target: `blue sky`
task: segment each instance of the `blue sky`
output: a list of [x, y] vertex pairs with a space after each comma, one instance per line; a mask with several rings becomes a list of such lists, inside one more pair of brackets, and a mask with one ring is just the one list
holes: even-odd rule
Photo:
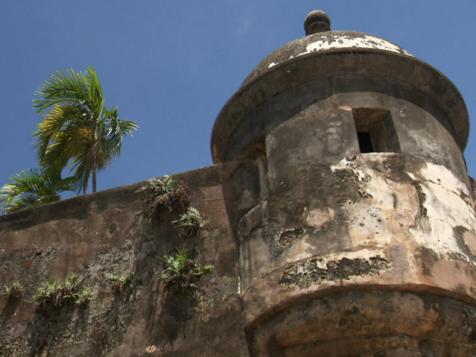
[[[107, 104], [118, 106], [122, 117], [138, 121], [140, 130], [124, 143], [122, 156], [98, 176], [99, 190], [144, 180], [155, 176], [186, 171], [211, 164], [210, 143], [211, 128], [220, 109], [256, 64], [273, 50], [294, 39], [303, 36], [303, 20], [310, 10], [318, 8], [325, 10], [331, 16], [333, 29], [357, 30], [380, 36], [401, 46], [446, 74], [457, 86], [465, 99], [472, 119], [476, 114], [476, 47], [474, 21], [476, 0], [393, 1], [371, 0], [327, 0], [315, 1], [293, 0], [204, 0], [200, 1], [162, 0], [2, 0], [0, 6], [0, 103], [1, 107], [0, 184], [5, 183], [11, 175], [22, 169], [36, 167], [33, 132], [39, 120], [31, 106], [33, 93], [54, 70], [72, 68], [79, 70], [91, 65], [97, 70], [102, 82]], [[472, 132], [466, 154], [470, 175], [476, 176], [476, 133]]]

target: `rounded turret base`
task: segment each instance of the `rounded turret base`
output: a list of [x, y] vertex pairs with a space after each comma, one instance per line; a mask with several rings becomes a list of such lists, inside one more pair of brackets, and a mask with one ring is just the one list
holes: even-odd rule
[[249, 328], [250, 351], [252, 356], [379, 356], [476, 356], [476, 306], [447, 297], [425, 292], [413, 292], [382, 290], [343, 291], [306, 301], [299, 301], [291, 306], [283, 307], [281, 311]]

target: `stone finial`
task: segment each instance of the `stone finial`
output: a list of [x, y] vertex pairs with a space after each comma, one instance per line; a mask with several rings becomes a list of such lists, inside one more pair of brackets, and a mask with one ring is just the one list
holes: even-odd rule
[[331, 30], [331, 24], [330, 19], [327, 14], [323, 11], [319, 10], [312, 10], [307, 16], [305, 20], [304, 25], [306, 35], [310, 35], [315, 33], [329, 31]]

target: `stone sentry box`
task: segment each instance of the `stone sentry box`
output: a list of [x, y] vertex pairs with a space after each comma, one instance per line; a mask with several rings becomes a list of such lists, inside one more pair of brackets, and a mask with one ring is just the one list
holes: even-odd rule
[[[280, 356], [476, 356], [476, 249], [474, 203], [475, 181], [468, 178], [462, 153], [468, 137], [469, 121], [464, 101], [452, 83], [439, 72], [388, 41], [362, 33], [330, 31], [330, 19], [321, 12], [312, 12], [305, 21], [306, 36], [287, 44], [264, 59], [225, 106], [214, 125], [211, 150], [216, 165], [176, 176], [191, 195], [191, 201], [209, 221], [197, 241], [197, 261], [214, 265], [214, 273], [200, 281], [200, 300], [193, 301], [168, 300], [162, 278], [164, 256], [174, 253], [183, 238], [166, 218], [153, 224], [143, 215], [150, 210], [148, 183], [141, 183], [46, 205], [0, 217], [0, 286], [8, 285], [17, 279], [25, 288], [21, 299], [0, 293], [0, 355], [47, 355]], [[93, 288], [93, 299], [85, 309], [68, 308], [46, 316], [39, 314], [33, 297], [40, 285], [54, 275], [61, 282], [69, 272], [78, 272], [86, 286]], [[127, 295], [116, 296], [104, 279], [106, 272], [134, 272], [134, 283]]]
[[475, 354], [476, 245], [473, 200], [462, 152], [468, 138], [469, 122], [466, 107], [458, 91], [445, 76], [399, 47], [383, 39], [360, 33], [330, 31], [330, 21], [324, 13], [315, 11], [306, 18], [306, 36], [282, 47], [263, 60], [224, 107], [217, 120], [212, 134], [212, 154], [215, 162], [240, 161], [234, 174], [235, 185], [225, 188], [228, 212], [240, 251], [240, 290], [244, 303], [244, 321], [252, 356], [286, 355], [305, 356], [392, 352], [407, 356], [424, 354], [466, 356]]

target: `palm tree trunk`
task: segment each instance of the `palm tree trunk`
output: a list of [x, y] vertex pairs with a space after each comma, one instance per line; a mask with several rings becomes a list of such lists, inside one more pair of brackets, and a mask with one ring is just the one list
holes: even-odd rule
[[96, 129], [95, 127], [94, 132], [95, 137], [94, 139], [95, 141], [93, 147], [93, 152], [92, 171], [92, 192], [95, 193], [97, 188], [97, 179], [96, 175], [97, 161], [97, 147], [98, 143]]
[[92, 192], [95, 193], [96, 191], [97, 185], [96, 172], [96, 168], [93, 168], [92, 173]]

